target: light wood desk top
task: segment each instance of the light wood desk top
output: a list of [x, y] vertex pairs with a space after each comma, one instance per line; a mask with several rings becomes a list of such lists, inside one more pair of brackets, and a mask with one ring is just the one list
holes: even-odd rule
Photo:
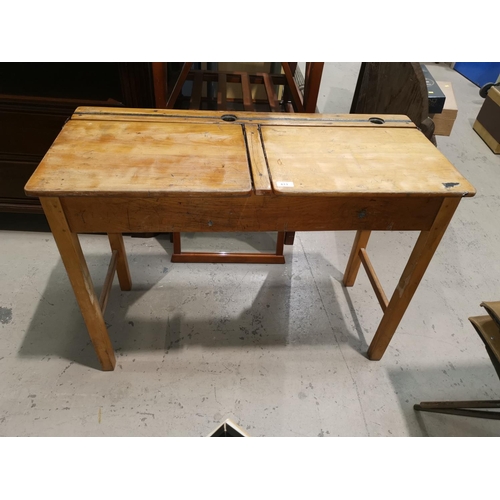
[[37, 169], [35, 175], [26, 186], [26, 192], [40, 196], [49, 194], [64, 196], [76, 193], [85, 194], [113, 195], [117, 193], [141, 196], [188, 194], [189, 195], [204, 194], [229, 196], [250, 194], [252, 187], [244, 139], [241, 129], [225, 123], [204, 125], [195, 123], [133, 122], [113, 121], [71, 120], [63, 129]]
[[[260, 169], [259, 178], [253, 172], [253, 184], [259, 194], [345, 196], [368, 196], [375, 195], [398, 196], [473, 196], [474, 189], [446, 158], [403, 116], [384, 116], [385, 124], [372, 124], [366, 115], [292, 115], [285, 120], [273, 114], [235, 113], [236, 121], [225, 122], [220, 112], [165, 110], [109, 110], [105, 108], [78, 108], [72, 120], [67, 123], [26, 186], [26, 194], [37, 196], [112, 196], [121, 195], [142, 197], [167, 196], [249, 196], [252, 191], [252, 169]], [[270, 185], [259, 190], [259, 180], [269, 177]]]
[[[262, 133], [275, 193], [280, 194], [339, 196], [370, 196], [374, 195], [399, 196], [425, 195], [430, 196], [472, 196], [475, 192], [474, 188], [456, 169], [442, 153], [434, 147], [418, 129], [393, 127], [378, 128], [336, 127], [278, 127], [262, 126]], [[294, 184], [290, 187], [279, 187], [288, 181]]]

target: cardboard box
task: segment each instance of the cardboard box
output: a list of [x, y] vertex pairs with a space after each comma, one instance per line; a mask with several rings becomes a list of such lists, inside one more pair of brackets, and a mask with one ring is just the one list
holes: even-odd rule
[[491, 87], [476, 119], [473, 128], [486, 143], [495, 154], [500, 154], [500, 92], [497, 87]]
[[446, 96], [446, 100], [442, 112], [438, 114], [434, 114], [430, 115], [435, 124], [435, 135], [446, 136], [450, 135], [456, 118], [458, 113], [458, 109], [451, 82], [436, 81], [436, 83]]
[[429, 113], [441, 113], [444, 107], [446, 97], [425, 65], [421, 64], [421, 66], [425, 79], [427, 87], [428, 92], [429, 108]]

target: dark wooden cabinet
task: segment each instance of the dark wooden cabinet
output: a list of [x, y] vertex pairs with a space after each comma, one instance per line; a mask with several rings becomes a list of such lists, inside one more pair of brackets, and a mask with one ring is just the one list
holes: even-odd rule
[[42, 213], [38, 199], [25, 197], [24, 186], [67, 120], [78, 106], [98, 106], [155, 107], [155, 96], [153, 82], [152, 63], [0, 63], [0, 211]]

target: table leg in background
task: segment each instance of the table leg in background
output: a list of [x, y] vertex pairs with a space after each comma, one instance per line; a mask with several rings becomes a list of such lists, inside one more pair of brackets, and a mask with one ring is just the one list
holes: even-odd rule
[[371, 232], [366, 230], [358, 230], [355, 238], [343, 279], [343, 282], [346, 287], [353, 286], [355, 282], [359, 269], [361, 262], [360, 258], [359, 253], [362, 248], [366, 248]]
[[109, 233], [108, 236], [110, 244], [112, 251], [117, 251], [118, 254], [117, 259], [117, 267], [116, 269], [121, 290], [124, 291], [130, 291], [132, 286], [131, 278], [128, 263], [122, 234], [118, 233]]

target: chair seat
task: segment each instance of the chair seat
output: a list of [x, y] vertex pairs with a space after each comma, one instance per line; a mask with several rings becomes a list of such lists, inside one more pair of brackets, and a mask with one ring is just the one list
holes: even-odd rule
[[[484, 302], [480, 305], [485, 308], [489, 314], [480, 316], [469, 317], [469, 320], [484, 343], [488, 354], [498, 376], [500, 379], [500, 301], [494, 302]], [[491, 400], [489, 401], [456, 401], [424, 402], [414, 405], [414, 410], [419, 411], [430, 412], [465, 416], [488, 419], [500, 420], [500, 411], [491, 411], [500, 409], [500, 400]]]
[[477, 332], [484, 342], [491, 350], [500, 363], [500, 328], [494, 319], [488, 315], [484, 315], [482, 316], [470, 317], [469, 320], [472, 324]]
[[500, 301], [494, 301], [492, 302], [483, 302], [482, 301], [481, 306], [485, 308], [492, 319], [494, 319], [499, 327], [500, 329]]

